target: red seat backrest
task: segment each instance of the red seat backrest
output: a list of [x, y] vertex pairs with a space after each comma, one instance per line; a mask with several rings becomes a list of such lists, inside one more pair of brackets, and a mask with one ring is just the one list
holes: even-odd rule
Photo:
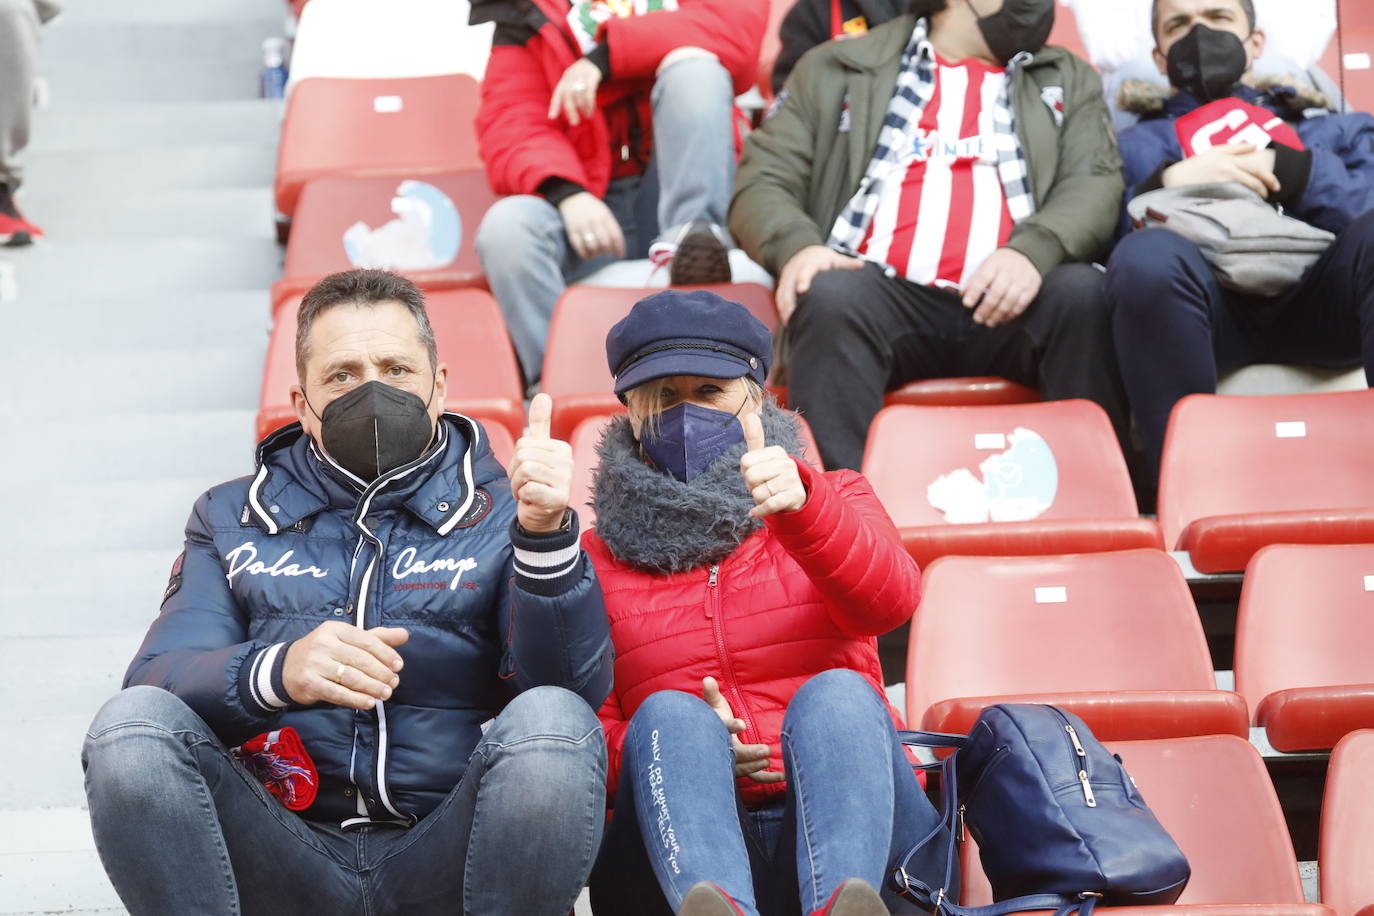
[[1253, 716], [1265, 696], [1290, 688], [1374, 684], [1374, 544], [1368, 545], [1274, 545], [1258, 552], [1245, 572], [1237, 625], [1235, 665], [1237, 691], [1245, 697]]
[[[484, 420], [486, 426], [501, 423], [512, 437], [520, 434], [524, 423], [522, 384], [498, 304], [486, 290], [462, 289], [430, 293], [427, 298], [427, 311], [435, 333], [440, 361], [448, 364], [446, 408]], [[290, 388], [297, 380], [294, 352], [297, 313], [300, 301], [297, 296], [278, 310], [268, 350], [260, 401], [258, 437], [296, 419], [289, 397]]]
[[1170, 418], [1162, 460], [1158, 507], [1166, 547], [1174, 548], [1190, 522], [1206, 517], [1292, 511], [1374, 507], [1374, 474], [1370, 473], [1370, 457], [1374, 452], [1374, 390], [1296, 395], [1248, 396], [1192, 395], [1177, 403]]
[[[946, 515], [932, 503], [931, 485], [943, 478], [947, 483], [962, 482], [965, 490], [985, 475], [980, 465], [994, 456], [1022, 446], [1012, 440], [1015, 430], [1028, 431], [1015, 437], [1030, 448], [1038, 435], [1050, 452], [1058, 478], [1049, 507], [1033, 517], [1047, 519], [1137, 518], [1138, 511], [1125, 463], [1107, 417], [1099, 406], [1084, 399], [1038, 403], [966, 407], [893, 406], [879, 411], [870, 428], [862, 467], [897, 526], [946, 525]], [[1001, 475], [1021, 473], [1013, 462], [1000, 462], [990, 486], [1006, 493], [1016, 493], [1025, 480], [1005, 478]], [[958, 474], [965, 469], [972, 479]]]
[[[282, 279], [275, 288], [281, 292], [273, 298], [278, 302], [290, 294], [303, 293], [321, 277], [357, 267], [345, 245], [345, 233], [360, 222], [374, 233], [394, 220], [393, 201], [402, 197], [401, 188], [410, 180], [430, 185], [446, 197], [453, 216], [436, 212], [432, 218], [455, 220], [457, 228], [457, 252], [440, 264], [437, 257], [424, 267], [376, 261], [377, 252], [360, 251], [361, 265], [397, 270], [427, 289], [483, 284], [483, 275], [474, 244], [478, 225], [496, 199], [481, 169], [408, 178], [386, 177], [323, 177], [308, 182], [303, 189], [291, 227]], [[433, 203], [436, 208], [448, 208], [440, 198]]]
[[[1302, 903], [1304, 899], [1294, 851], [1283, 814], [1260, 754], [1244, 739], [1228, 735], [1108, 743], [1109, 748], [1120, 756], [1147, 804], [1187, 857], [1193, 874], [1177, 905], [1268, 903]], [[963, 850], [963, 891], [960, 901], [966, 905], [985, 905], [992, 902], [990, 888], [977, 860], [975, 843], [968, 842]]]
[[1319, 864], [1322, 902], [1334, 908], [1338, 916], [1353, 916], [1374, 904], [1374, 728], [1349, 733], [1334, 749], [1330, 760], [1321, 819]]
[[918, 724], [930, 705], [952, 698], [1087, 691], [1166, 690], [1214, 690], [1213, 663], [1189, 588], [1176, 563], [1162, 551], [1142, 549], [1116, 552], [1045, 557], [942, 557], [926, 567], [922, 600], [912, 620], [907, 667], [907, 719]]
[[292, 216], [305, 181], [329, 175], [364, 175], [420, 178], [428, 174], [482, 168], [474, 124], [480, 93], [478, 81], [461, 73], [435, 76], [379, 79], [305, 78], [295, 85], [288, 101], [280, 141], [275, 189], [277, 208], [283, 215]]

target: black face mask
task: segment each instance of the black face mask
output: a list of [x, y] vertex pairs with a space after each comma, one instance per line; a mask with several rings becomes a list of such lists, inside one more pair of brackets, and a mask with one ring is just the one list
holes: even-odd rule
[[1171, 46], [1166, 56], [1167, 72], [1171, 85], [1190, 94], [1204, 104], [1229, 96], [1247, 69], [1247, 56], [1243, 41], [1232, 32], [1213, 29], [1199, 23]]
[[986, 16], [979, 15], [970, 0], [970, 7], [974, 9], [979, 28], [992, 54], [1005, 65], [1021, 52], [1036, 53], [1043, 48], [1053, 28], [1055, 15], [1054, 0], [1005, 0], [1003, 7], [997, 12]]
[[429, 403], [421, 400], [414, 394], [372, 379], [326, 405], [323, 415], [316, 414], [321, 423], [321, 443], [328, 454], [343, 467], [361, 479], [369, 483], [383, 474], [417, 459], [432, 440], [434, 431], [428, 412]]

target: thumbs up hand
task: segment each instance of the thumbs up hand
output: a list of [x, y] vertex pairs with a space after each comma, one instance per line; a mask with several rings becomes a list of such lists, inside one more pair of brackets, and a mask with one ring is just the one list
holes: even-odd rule
[[751, 413], [741, 418], [745, 435], [747, 451], [741, 458], [741, 470], [756, 505], [750, 512], [750, 517], [759, 518], [781, 512], [795, 511], [805, 506], [808, 495], [801, 481], [795, 460], [780, 446], [766, 446], [764, 430], [758, 413]]
[[549, 533], [560, 527], [569, 502], [573, 468], [572, 452], [569, 443], [551, 438], [550, 425], [552, 400], [548, 394], [540, 393], [530, 403], [526, 432], [516, 443], [509, 473], [512, 493], [518, 502], [517, 517], [521, 527], [529, 533]]

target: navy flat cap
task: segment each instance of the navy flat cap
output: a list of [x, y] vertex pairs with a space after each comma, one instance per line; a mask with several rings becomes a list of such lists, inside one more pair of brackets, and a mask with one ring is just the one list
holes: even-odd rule
[[749, 376], [763, 386], [771, 362], [772, 348], [770, 330], [742, 305], [705, 290], [666, 289], [636, 302], [629, 314], [610, 330], [606, 344], [608, 364], [615, 381], [615, 392], [623, 403], [627, 391], [653, 379], [682, 375], [727, 379]]

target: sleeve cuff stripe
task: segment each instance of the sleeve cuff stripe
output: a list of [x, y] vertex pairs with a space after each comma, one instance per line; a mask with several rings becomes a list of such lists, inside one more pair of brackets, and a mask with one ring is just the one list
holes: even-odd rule
[[274, 687], [273, 676], [278, 657], [284, 650], [286, 643], [278, 643], [260, 653], [255, 660], [251, 674], [254, 699], [267, 710], [274, 711], [284, 708], [289, 705], [287, 701], [279, 697]]
[[552, 580], [561, 578], [569, 575], [578, 569], [581, 558], [579, 553], [572, 561], [564, 567], [554, 572], [548, 572], [536, 573], [528, 571], [520, 566], [516, 567], [517, 575], [526, 579], [543, 580]]
[[551, 551], [534, 551], [527, 548], [518, 546], [514, 547], [514, 557], [518, 566], [531, 569], [545, 569], [564, 566], [577, 559], [581, 550], [580, 543], [574, 542], [570, 545]]

